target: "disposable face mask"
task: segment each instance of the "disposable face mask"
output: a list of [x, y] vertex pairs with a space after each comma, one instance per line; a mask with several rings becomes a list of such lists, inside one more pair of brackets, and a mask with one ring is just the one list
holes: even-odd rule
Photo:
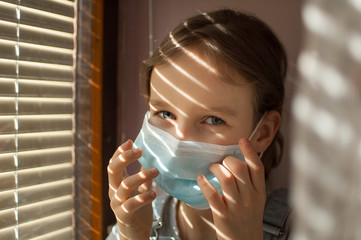
[[[238, 145], [231, 145], [227, 146], [205, 143], [201, 142], [185, 141], [178, 140], [170, 134], [150, 124], [148, 121], [150, 114], [148, 111], [145, 116], [142, 128], [134, 143], [134, 147], [142, 149], [143, 155], [138, 160], [145, 169], [149, 169], [155, 166], [158, 170], [159, 174], [154, 180], [165, 192], [178, 199], [190, 206], [197, 209], [208, 209], [209, 205], [196, 181], [198, 175], [203, 174], [221, 195], [222, 193], [221, 187], [218, 180], [209, 170], [210, 164], [222, 162], [227, 156], [232, 156], [244, 161], [244, 157]], [[260, 124], [259, 123], [249, 138], [252, 137]]]

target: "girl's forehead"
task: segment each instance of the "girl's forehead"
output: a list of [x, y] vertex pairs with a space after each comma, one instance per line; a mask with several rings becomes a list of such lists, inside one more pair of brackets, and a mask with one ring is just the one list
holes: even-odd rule
[[[200, 74], [205, 74], [203, 73], [211, 74], [217, 77], [221, 80], [228, 82], [229, 84], [238, 85], [250, 84], [242, 75], [236, 68], [233, 61], [228, 60], [220, 53], [211, 48], [211, 47], [198, 44], [193, 44], [186, 47], [180, 47], [177, 51], [173, 53], [171, 57], [168, 56], [160, 50], [162, 55], [163, 59], [159, 65], [156, 64], [155, 67], [158, 67], [162, 65], [175, 68], [186, 75], [189, 75], [189, 72], [186, 72], [187, 65], [193, 67], [193, 65]], [[193, 71], [190, 68], [189, 71]], [[199, 73], [193, 73], [196, 75]]]
[[205, 109], [210, 108], [223, 108], [232, 109], [235, 111], [252, 109], [252, 98], [253, 94], [252, 87], [239, 75], [234, 76], [239, 82], [244, 83], [237, 85], [231, 84], [224, 80], [217, 68], [210, 68], [207, 61], [201, 62], [186, 54], [182, 55], [164, 64], [160, 65], [154, 67], [151, 77], [151, 100], [161, 100], [174, 105], [194, 106]]

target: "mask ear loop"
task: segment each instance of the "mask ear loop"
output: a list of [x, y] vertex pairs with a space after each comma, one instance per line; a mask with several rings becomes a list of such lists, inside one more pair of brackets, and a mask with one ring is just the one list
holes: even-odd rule
[[[255, 128], [248, 139], [250, 142], [251, 140], [255, 134], [262, 123], [264, 119], [268, 112], [269, 111], [266, 111], [261, 118], [257, 124]], [[259, 158], [261, 159], [263, 155], [264, 152], [262, 152], [259, 154]]]

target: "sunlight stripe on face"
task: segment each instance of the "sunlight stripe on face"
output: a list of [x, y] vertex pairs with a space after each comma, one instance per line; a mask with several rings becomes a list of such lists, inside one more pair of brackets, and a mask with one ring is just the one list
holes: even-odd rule
[[210, 90], [206, 85], [202, 83], [197, 79], [195, 78], [186, 71], [173, 61], [164, 54], [162, 50], [160, 50], [160, 53], [166, 58], [168, 63], [170, 64], [181, 73], [187, 77], [189, 79], [200, 87], [207, 91], [211, 91]]
[[217, 137], [221, 139], [225, 139], [225, 136], [222, 134], [217, 132], [213, 129], [211, 129], [212, 133]]
[[180, 131], [178, 124], [173, 120], [168, 120], [175, 128], [176, 129], [176, 133], [180, 138], [184, 138], [184, 134]]
[[[176, 128], [176, 132], [178, 136], [182, 138], [184, 137], [183, 133], [179, 130], [178, 124], [176, 124], [176, 122], [172, 120], [168, 119], [165, 119], [170, 123]], [[150, 103], [149, 104], [150, 108], [154, 111], [156, 112], [159, 110], [155, 107]]]
[[183, 91], [181, 90], [172, 83], [163, 75], [155, 68], [154, 70], [157, 75], [166, 83], [174, 89], [181, 94], [186, 98], [195, 104], [203, 108], [208, 110], [208, 108], [204, 105], [195, 100], [195, 99]]
[[151, 88], [161, 99], [167, 103], [172, 107], [181, 113], [183, 116], [188, 117], [188, 115], [182, 111], [182, 110], [177, 107], [161, 94], [159, 92], [153, 85], [154, 84], [151, 84]]
[[150, 103], [149, 104], [150, 109], [156, 112], [159, 110]]
[[181, 48], [183, 52], [193, 59], [198, 63], [200, 64], [208, 70], [213, 73], [218, 75], [218, 74], [215, 68], [212, 67], [202, 59], [200, 58], [192, 52], [181, 46], [180, 45], [177, 41], [172, 34], [173, 33], [169, 33], [169, 36], [173, 44], [177, 47]]

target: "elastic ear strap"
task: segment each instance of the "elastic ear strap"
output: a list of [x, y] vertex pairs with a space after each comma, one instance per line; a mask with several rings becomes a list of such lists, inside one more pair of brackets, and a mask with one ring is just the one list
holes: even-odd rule
[[257, 131], [259, 127], [263, 121], [265, 117], [268, 112], [266, 111], [261, 118], [253, 131], [248, 139], [250, 141], [253, 137]]

